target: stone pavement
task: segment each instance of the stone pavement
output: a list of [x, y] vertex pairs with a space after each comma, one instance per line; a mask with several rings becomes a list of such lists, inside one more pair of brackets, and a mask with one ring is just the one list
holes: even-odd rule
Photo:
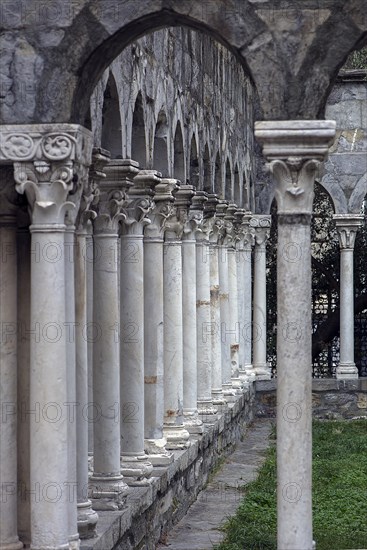
[[269, 436], [271, 429], [272, 421], [268, 419], [257, 419], [248, 429], [243, 441], [238, 444], [234, 452], [228, 456], [219, 471], [215, 473], [205, 489], [199, 495], [197, 500], [190, 508], [187, 514], [174, 528], [168, 535], [164, 543], [160, 543], [156, 548], [162, 550], [210, 550], [223, 539], [223, 534], [220, 529], [226, 519], [234, 514], [241, 501], [243, 494], [238, 488], [256, 479], [257, 471], [264, 461], [265, 452], [269, 445]]

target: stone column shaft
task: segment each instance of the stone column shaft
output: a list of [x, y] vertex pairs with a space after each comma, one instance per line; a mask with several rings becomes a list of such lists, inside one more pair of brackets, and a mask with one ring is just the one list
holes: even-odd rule
[[[173, 197], [172, 190], [176, 188], [175, 180], [161, 180], [160, 173], [155, 171], [144, 171], [146, 177], [154, 188], [154, 208], [148, 217], [152, 222], [145, 227], [144, 236], [144, 359], [145, 366], [144, 378], [145, 416], [144, 420], [145, 444], [145, 450], [151, 463], [155, 466], [164, 466], [170, 464], [173, 460], [173, 454], [166, 450], [166, 440], [163, 434], [164, 402], [164, 357], [163, 336], [164, 332], [163, 289], [163, 254], [164, 228], [173, 211]], [[143, 170], [139, 175], [143, 175]]]
[[271, 372], [267, 360], [267, 325], [266, 318], [267, 314], [266, 307], [266, 244], [269, 234], [271, 220], [270, 216], [254, 215], [251, 219], [250, 223], [255, 231], [254, 270], [253, 305], [253, 365], [257, 380], [271, 379]]
[[[277, 301], [278, 305], [277, 334], [277, 480], [278, 550], [292, 550], [296, 549], [311, 550], [313, 546], [312, 533], [312, 404], [311, 400], [312, 364], [311, 277], [311, 250], [310, 227], [313, 197], [313, 185], [319, 162], [325, 158], [330, 144], [335, 135], [335, 121], [275, 121], [271, 122], [259, 122], [255, 124], [255, 135], [263, 146], [263, 153], [276, 180], [276, 197], [278, 209]], [[288, 251], [291, 242], [292, 256]]]
[[125, 195], [118, 187], [118, 181], [109, 182], [101, 181], [99, 185], [101, 194], [96, 209], [94, 223], [93, 303], [94, 330], [98, 333], [94, 339], [93, 360], [93, 406], [96, 411], [96, 417], [94, 421], [94, 455], [93, 474], [91, 478], [90, 494], [94, 509], [117, 509], [122, 507], [125, 499], [126, 485], [123, 481], [120, 471], [120, 362], [119, 335], [119, 300], [117, 263], [119, 239], [118, 235], [119, 223], [123, 218], [121, 211], [125, 203]]
[[334, 217], [338, 234], [340, 247], [340, 362], [336, 370], [337, 379], [358, 378], [358, 370], [354, 362], [354, 256], [354, 247], [356, 234], [358, 229], [363, 222], [363, 216], [337, 214]]
[[247, 230], [245, 231], [244, 244], [243, 278], [245, 291], [243, 321], [243, 327], [241, 331], [241, 342], [243, 349], [244, 370], [248, 378], [252, 380], [256, 377], [252, 363], [252, 250], [254, 243], [254, 235], [249, 226], [250, 215], [247, 215]]
[[9, 203], [9, 199], [16, 201], [15, 184], [9, 173], [5, 180], [5, 188], [0, 190], [0, 275], [1, 279], [0, 290], [0, 324], [2, 331], [0, 351], [0, 400], [2, 408], [2, 414], [0, 428], [0, 470], [1, 486], [0, 545], [0, 550], [17, 550], [23, 547], [18, 537], [17, 504], [17, 249], [16, 234], [17, 228], [15, 212], [15, 207]]
[[[31, 466], [29, 491], [31, 504], [32, 550], [61, 550], [76, 547], [79, 541], [75, 540], [76, 504], [70, 484], [70, 431], [67, 405], [70, 401], [70, 376], [67, 358], [67, 337], [65, 259], [65, 214], [78, 207], [78, 199], [91, 153], [91, 132], [77, 125], [68, 124], [46, 125], [25, 125], [19, 138], [19, 127], [7, 127], [2, 139], [8, 158], [14, 161], [14, 175], [19, 193], [27, 195], [31, 212], [31, 305], [30, 324], [32, 332], [30, 347], [30, 401], [29, 405]], [[24, 162], [24, 148], [29, 152]], [[70, 201], [74, 195], [76, 203]], [[73, 183], [73, 175], [78, 176]]]
[[[164, 420], [164, 434], [167, 439], [167, 448], [172, 449], [186, 448], [189, 444], [189, 432], [184, 428], [183, 413], [183, 313], [182, 290], [182, 231], [186, 219], [182, 219], [181, 214], [187, 211], [188, 207], [187, 199], [193, 195], [191, 186], [183, 186], [181, 198], [178, 190], [175, 195], [175, 215], [167, 225], [164, 246], [164, 386], [164, 401], [165, 405]], [[180, 203], [183, 203], [181, 211]], [[185, 187], [190, 188], [185, 191]]]

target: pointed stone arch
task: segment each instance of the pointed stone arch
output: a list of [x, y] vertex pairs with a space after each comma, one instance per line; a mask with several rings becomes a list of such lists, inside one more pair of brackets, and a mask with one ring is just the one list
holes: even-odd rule
[[207, 143], [205, 145], [203, 157], [203, 190], [209, 193], [210, 193], [212, 188], [211, 181], [211, 175], [210, 154], [209, 147]]
[[180, 121], [178, 121], [176, 127], [173, 144], [174, 150], [173, 161], [173, 177], [179, 180], [183, 183], [186, 183], [186, 174], [185, 157], [185, 153], [183, 137], [182, 129]]
[[215, 193], [221, 198], [223, 198], [222, 173], [220, 155], [218, 150], [216, 157], [214, 166], [215, 168], [214, 189]]
[[136, 99], [133, 114], [131, 138], [131, 158], [139, 163], [140, 168], [143, 169], [146, 167], [147, 163], [146, 134], [145, 126], [143, 101], [141, 92], [139, 92]]
[[153, 152], [153, 169], [161, 172], [164, 177], [169, 177], [168, 145], [169, 139], [169, 130], [167, 118], [166, 113], [162, 109], [158, 116], [155, 129]]
[[190, 184], [199, 189], [199, 176], [200, 172], [199, 167], [198, 150], [196, 136], [194, 132], [191, 139], [190, 150], [190, 171], [189, 178]]
[[115, 79], [112, 73], [110, 72], [104, 94], [104, 98], [102, 110], [102, 125], [101, 144], [102, 148], [107, 149], [111, 154], [111, 158], [122, 158], [121, 116], [121, 112], [120, 109], [119, 96]]
[[232, 178], [231, 167], [229, 157], [228, 159], [228, 156], [226, 162], [225, 166], [225, 170], [224, 191], [224, 196], [226, 200], [231, 201], [233, 200]]

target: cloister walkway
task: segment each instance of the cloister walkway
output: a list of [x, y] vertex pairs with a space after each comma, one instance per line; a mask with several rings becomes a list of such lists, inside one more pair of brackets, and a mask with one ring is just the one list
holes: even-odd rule
[[198, 498], [190, 508], [187, 514], [174, 528], [163, 542], [156, 547], [160, 550], [210, 550], [223, 539], [223, 534], [220, 529], [226, 519], [234, 514], [243, 497], [243, 493], [239, 489], [256, 479], [257, 473], [265, 458], [265, 452], [269, 445], [269, 437], [271, 429], [271, 419], [258, 419], [248, 428], [243, 440], [237, 444], [235, 451], [227, 457], [223, 465], [214, 475], [204, 490], [199, 494]]

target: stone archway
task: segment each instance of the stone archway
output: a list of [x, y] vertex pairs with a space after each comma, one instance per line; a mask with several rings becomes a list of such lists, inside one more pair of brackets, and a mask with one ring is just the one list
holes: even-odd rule
[[[367, 40], [367, 20], [364, 0], [352, 0], [333, 7], [326, 1], [311, 1], [307, 8], [301, 9], [297, 0], [289, 0], [286, 8], [249, 0], [212, 1], [204, 4], [195, 0], [140, 0], [139, 5], [130, 0], [113, 4], [99, 0], [79, 0], [73, 4], [65, 3], [58, 5], [59, 13], [50, 16], [49, 10], [39, 9], [35, 19], [44, 32], [29, 36], [35, 18], [24, 19], [20, 2], [9, 13], [4, 4], [1, 16], [3, 30], [1, 38], [6, 64], [13, 67], [4, 89], [1, 116], [2, 123], [71, 122], [87, 125], [89, 117], [89, 99], [96, 84], [103, 72], [126, 46], [144, 33], [165, 26], [185, 25], [207, 32], [228, 47], [237, 57], [256, 84], [263, 119], [308, 119], [322, 116], [325, 103], [334, 78], [350, 51], [363, 45]], [[17, 74], [18, 86], [13, 85], [11, 74]]]

